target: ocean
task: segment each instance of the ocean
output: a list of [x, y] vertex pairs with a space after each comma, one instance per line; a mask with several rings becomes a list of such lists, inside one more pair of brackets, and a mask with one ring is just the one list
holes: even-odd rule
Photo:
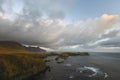
[[47, 58], [47, 60], [50, 60], [50, 62], [47, 62], [47, 65], [50, 66], [50, 69], [43, 74], [41, 74], [38, 76], [38, 80], [120, 80], [120, 53], [102, 53], [104, 52], [99, 53], [95, 52], [91, 52], [90, 55], [91, 56], [77, 56], [69, 57], [66, 59], [60, 59], [61, 63], [59, 63], [55, 60], [56, 56], [52, 56]]

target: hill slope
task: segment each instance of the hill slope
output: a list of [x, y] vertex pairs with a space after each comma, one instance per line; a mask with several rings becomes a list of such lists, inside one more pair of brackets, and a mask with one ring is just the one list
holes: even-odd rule
[[21, 44], [17, 42], [11, 41], [0, 41], [0, 53], [4, 53], [2, 52], [7, 53], [12, 53], [10, 52], [15, 53], [19, 53], [32, 52], [44, 52], [46, 51], [42, 49], [37, 47], [38, 48], [34, 47], [26, 47]]
[[38, 54], [37, 52], [33, 52], [26, 50], [26, 47], [19, 43], [11, 41], [0, 41], [0, 80], [30, 80], [26, 78], [28, 78], [32, 76], [33, 75], [35, 75], [45, 70], [46, 68], [46, 64], [43, 58], [45, 57], [45, 54], [44, 53], [40, 53]]
[[14, 48], [15, 49], [25, 49], [20, 43], [11, 41], [0, 41], [0, 47], [12, 49]]

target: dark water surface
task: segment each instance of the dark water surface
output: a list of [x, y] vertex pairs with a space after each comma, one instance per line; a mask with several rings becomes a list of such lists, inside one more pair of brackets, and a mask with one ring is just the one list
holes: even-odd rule
[[90, 53], [90, 56], [77, 56], [69, 57], [66, 59], [65, 60], [61, 59], [60, 58], [61, 64], [59, 61], [59, 63], [55, 60], [56, 56], [49, 57], [46, 59], [51, 61], [50, 62], [46, 62], [48, 63], [46, 64], [50, 66], [50, 69], [46, 72], [45, 73], [40, 75], [38, 80], [120, 80], [120, 53]]

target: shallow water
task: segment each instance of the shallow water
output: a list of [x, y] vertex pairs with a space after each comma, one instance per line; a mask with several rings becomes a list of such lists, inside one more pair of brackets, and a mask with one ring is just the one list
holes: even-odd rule
[[[116, 53], [98, 53], [100, 54], [95, 53], [91, 53], [91, 55], [89, 56], [77, 56], [69, 57], [61, 63], [56, 63], [58, 62], [54, 59], [57, 57], [53, 56], [46, 58], [51, 61], [46, 63], [48, 64], [46, 65], [49, 65], [51, 70], [50, 70], [45, 73], [40, 75], [38, 80], [120, 80], [120, 67], [119, 69], [120, 65], [120, 60], [118, 56], [120, 55]], [[112, 55], [118, 55], [116, 56], [118, 57], [113, 56], [112, 58]]]

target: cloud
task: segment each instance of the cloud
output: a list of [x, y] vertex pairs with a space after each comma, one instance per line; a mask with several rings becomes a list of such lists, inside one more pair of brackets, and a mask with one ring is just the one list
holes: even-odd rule
[[[34, 44], [34, 45], [37, 44], [45, 46], [47, 45], [47, 46], [51, 43], [55, 41], [58, 41], [58, 37], [60, 36], [58, 36], [60, 33], [60, 31], [57, 31], [62, 28], [61, 26], [63, 25], [59, 23], [61, 22], [58, 20], [50, 20], [52, 19], [43, 20], [39, 19], [41, 20], [32, 21], [34, 20], [21, 18], [20, 17], [14, 21], [9, 20], [8, 18], [4, 19], [3, 17], [5, 16], [3, 14], [0, 18], [0, 39], [5, 40], [13, 40], [23, 42], [23, 43]], [[54, 33], [56, 34], [53, 34]]]
[[[12, 40], [20, 42], [24, 44], [31, 45], [38, 45], [42, 47], [44, 47], [51, 48], [56, 50], [63, 49], [72, 49], [77, 50], [75, 49], [81, 50], [94, 48], [99, 46], [104, 47], [108, 47], [107, 45], [119, 47], [119, 41], [120, 33], [118, 29], [117, 29], [119, 26], [120, 25], [119, 20], [119, 15], [114, 15], [104, 14], [101, 16], [94, 19], [89, 19], [76, 21], [75, 23], [65, 23], [64, 20], [67, 14], [64, 13], [64, 10], [63, 10], [56, 4], [61, 3], [54, 0], [52, 0], [54, 2], [50, 4], [51, 0], [43, 1], [44, 0], [21, 0], [20, 4], [19, 2], [18, 4], [19, 0], [14, 1], [10, 3], [9, 4], [8, 1], [9, 0], [5, 0], [1, 3], [0, 3], [2, 6], [0, 12], [0, 40]], [[22, 7], [17, 7], [19, 8], [18, 12], [15, 8], [12, 7], [16, 7], [16, 4], [21, 5], [22, 3]], [[10, 6], [12, 4], [14, 5], [10, 7], [11, 9], [11, 11], [8, 10], [8, 3]], [[53, 10], [54, 5], [57, 6]]]
[[[85, 21], [79, 21], [76, 25], [72, 24], [65, 25], [67, 26], [64, 28], [61, 38], [62, 37], [63, 37], [65, 42], [64, 44], [68, 44], [66, 45], [72, 44], [70, 45], [74, 44], [72, 45], [81, 44], [86, 44], [90, 42], [96, 42], [94, 41], [98, 40], [98, 36], [103, 33], [107, 30], [113, 27], [114, 27], [115, 24], [117, 24], [117, 17], [118, 16], [114, 15], [103, 14], [101, 17], [93, 19], [89, 19]], [[106, 15], [108, 18], [107, 20], [104, 16]], [[105, 18], [106, 20], [103, 19]]]
[[48, 14], [50, 18], [55, 19], [64, 19], [65, 17], [65, 15], [63, 11], [53, 11]]
[[115, 37], [119, 34], [120, 30], [120, 29], [116, 30], [109, 30], [107, 31], [101, 35], [100, 34], [100, 38], [111, 38]]
[[104, 47], [109, 47], [107, 48], [112, 47], [120, 47], [120, 38], [119, 40], [120, 35], [119, 37], [116, 37], [109, 40], [101, 43], [100, 45]]

